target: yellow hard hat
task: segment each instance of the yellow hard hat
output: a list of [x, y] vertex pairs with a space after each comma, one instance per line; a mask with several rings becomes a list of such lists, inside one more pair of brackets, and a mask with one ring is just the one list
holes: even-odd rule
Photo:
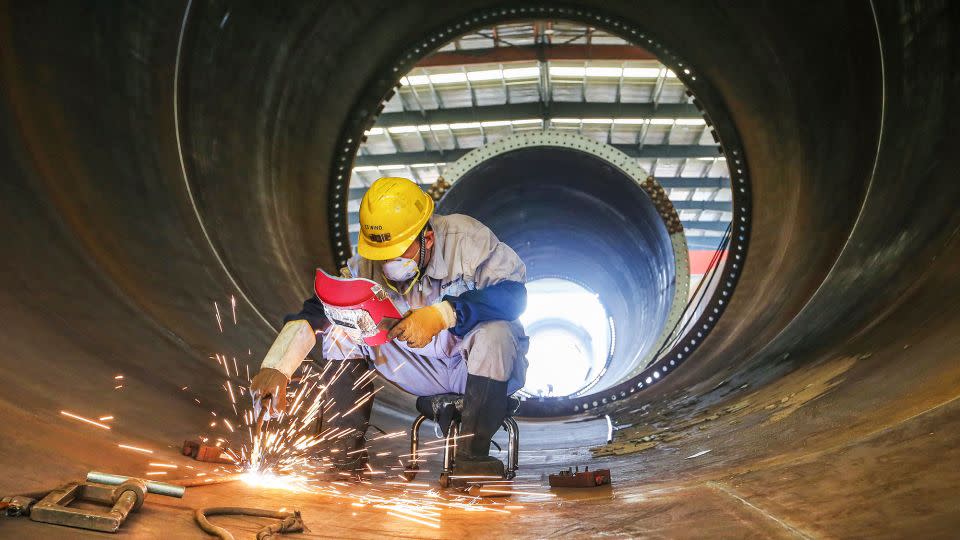
[[415, 183], [409, 179], [393, 177], [383, 177], [374, 182], [363, 196], [360, 206], [360, 218], [361, 229], [358, 246], [358, 251], [361, 256], [369, 260], [386, 260], [398, 257], [405, 252], [428, 222], [434, 210], [434, 200]]

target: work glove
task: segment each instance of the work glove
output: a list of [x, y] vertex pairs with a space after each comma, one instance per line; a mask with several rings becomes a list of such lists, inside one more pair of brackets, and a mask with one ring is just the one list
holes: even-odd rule
[[286, 395], [289, 378], [279, 370], [264, 366], [251, 382], [250, 391], [254, 401], [255, 416], [259, 416], [262, 408], [267, 408], [265, 419], [277, 416], [286, 410], [287, 402]]
[[[285, 411], [287, 386], [294, 373], [316, 343], [316, 338], [313, 330], [306, 320], [294, 320], [286, 323], [265, 356], [260, 371], [251, 382], [250, 392], [254, 402], [254, 414], [259, 418], [264, 404], [267, 409], [266, 420]], [[269, 405], [265, 405], [268, 397], [270, 398]]]
[[407, 312], [399, 323], [391, 329], [388, 335], [389, 339], [398, 339], [406, 342], [411, 348], [422, 348], [432, 341], [434, 337], [447, 328], [453, 327], [456, 323], [456, 314], [449, 302], [444, 301], [438, 304], [412, 310]]

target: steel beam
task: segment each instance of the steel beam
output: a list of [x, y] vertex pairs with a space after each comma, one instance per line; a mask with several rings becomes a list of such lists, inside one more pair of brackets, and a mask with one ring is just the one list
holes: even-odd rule
[[[687, 242], [688, 250], [714, 250], [718, 248], [722, 238], [720, 237], [695, 236], [691, 237], [687, 237]], [[359, 232], [351, 232], [349, 235], [351, 246], [355, 248], [358, 242]], [[719, 230], [725, 230], [727, 223], [722, 223], [723, 229]], [[706, 223], [721, 223], [719, 222], [703, 222]], [[696, 230], [696, 228], [690, 227], [691, 230]], [[707, 230], [716, 230], [714, 229], [704, 229]]]
[[[684, 229], [703, 231], [718, 231], [722, 232], [727, 230], [728, 221], [708, 221], [682, 220]], [[351, 227], [360, 223], [360, 218], [357, 212], [350, 212], [347, 217], [348, 220], [347, 225]], [[730, 211], [729, 207], [725, 210], [722, 209], [718, 211]], [[690, 201], [681, 201], [685, 203]]]
[[629, 45], [599, 45], [568, 44], [543, 47], [539, 45], [528, 45], [470, 50], [445, 51], [435, 53], [419, 61], [417, 67], [453, 66], [528, 61], [539, 61], [541, 53], [547, 61], [560, 60], [657, 60], [656, 56], [642, 48]]
[[[423, 163], [452, 163], [473, 149], [465, 148], [452, 150], [416, 152], [407, 152], [356, 156], [354, 167], [363, 166], [377, 166], [400, 165]], [[613, 146], [631, 157], [652, 159], [669, 158], [678, 159], [707, 157], [712, 158], [721, 156], [719, 147], [710, 145], [645, 145], [642, 149], [632, 145], [614, 144]]]
[[400, 126], [431, 124], [446, 124], [472, 122], [497, 121], [516, 119], [539, 118], [547, 120], [554, 118], [636, 118], [649, 119], [676, 118], [687, 119], [702, 118], [702, 114], [696, 106], [688, 103], [669, 103], [656, 105], [652, 103], [609, 103], [587, 102], [551, 102], [548, 111], [541, 102], [528, 102], [458, 108], [418, 110], [384, 113], [379, 116], [375, 126], [386, 128]]
[[[664, 188], [683, 189], [714, 189], [729, 188], [730, 184], [729, 178], [723, 177], [669, 177], [665, 178], [657, 178], [657, 182]], [[349, 190], [349, 200], [359, 200], [368, 189], [365, 187], [354, 187]], [[424, 190], [429, 189], [433, 184], [421, 184]]]

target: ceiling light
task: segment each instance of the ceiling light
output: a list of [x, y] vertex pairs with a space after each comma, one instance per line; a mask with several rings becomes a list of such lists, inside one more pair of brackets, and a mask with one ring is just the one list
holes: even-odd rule
[[558, 66], [551, 66], [549, 69], [550, 76], [556, 76], [560, 77], [564, 76], [577, 77], [581, 77], [585, 76], [586, 68], [582, 67]]
[[430, 75], [430, 81], [435, 84], [449, 84], [462, 83], [467, 80], [466, 74], [461, 72], [462, 73], [454, 73], [434, 74]]
[[585, 118], [580, 121], [585, 124], [609, 124], [613, 122], [613, 118]]
[[408, 76], [401, 78], [400, 83], [406, 86], [415, 85], [426, 85], [430, 83], [430, 79], [426, 76], [421, 76]]
[[512, 68], [503, 70], [503, 75], [504, 79], [513, 79], [524, 78], [539, 77], [540, 72], [539, 67], [527, 67], [523, 68]]
[[588, 67], [584, 70], [587, 77], [605, 77], [616, 78], [622, 76], [623, 70], [618, 67]]
[[634, 78], [655, 79], [659, 77], [661, 73], [661, 68], [623, 68], [623, 78]]
[[484, 70], [480, 71], [473, 71], [467, 73], [467, 79], [471, 81], [480, 81], [497, 80], [501, 78], [501, 74], [500, 70]]

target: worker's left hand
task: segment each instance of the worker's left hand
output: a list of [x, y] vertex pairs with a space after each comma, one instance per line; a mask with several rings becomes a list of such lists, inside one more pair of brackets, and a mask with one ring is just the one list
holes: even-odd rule
[[253, 399], [257, 416], [261, 407], [267, 408], [266, 418], [274, 417], [286, 411], [286, 396], [289, 379], [285, 374], [275, 369], [267, 367], [261, 369], [251, 382], [250, 392]]
[[388, 338], [393, 339], [398, 339], [406, 342], [411, 348], [422, 348], [432, 341], [435, 336], [445, 329], [455, 325], [455, 314], [449, 303], [443, 301], [442, 303], [408, 311], [400, 322], [389, 331]]

